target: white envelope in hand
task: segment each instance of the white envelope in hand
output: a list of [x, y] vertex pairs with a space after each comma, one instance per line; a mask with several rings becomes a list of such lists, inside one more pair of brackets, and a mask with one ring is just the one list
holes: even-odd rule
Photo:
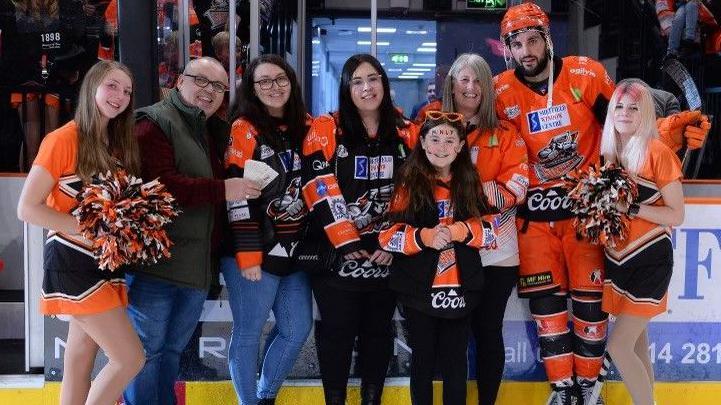
[[280, 174], [263, 162], [255, 160], [248, 160], [245, 162], [244, 173], [244, 178], [257, 182], [260, 186], [262, 190]]

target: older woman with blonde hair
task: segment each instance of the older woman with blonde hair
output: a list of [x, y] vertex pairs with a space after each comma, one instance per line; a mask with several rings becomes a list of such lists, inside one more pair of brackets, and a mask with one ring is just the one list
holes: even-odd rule
[[497, 245], [492, 249], [480, 249], [486, 283], [481, 295], [481, 302], [473, 313], [472, 328], [476, 342], [476, 364], [479, 404], [494, 404], [502, 376], [505, 359], [505, 351], [502, 332], [503, 318], [508, 298], [517, 280], [519, 264], [517, 233], [515, 218], [517, 205], [524, 201], [528, 184], [528, 170], [526, 146], [513, 125], [497, 118], [495, 110], [495, 98], [490, 67], [482, 57], [476, 54], [467, 53], [459, 56], [454, 62], [445, 80], [443, 91], [443, 111], [463, 113], [471, 159], [479, 174], [483, 189], [483, 194], [487, 197], [489, 205], [500, 212]]
[[606, 160], [623, 166], [637, 183], [639, 193], [635, 201], [629, 205], [619, 203], [616, 208], [630, 218], [628, 238], [614, 248], [606, 247], [605, 252], [606, 279], [604, 283], [602, 310], [616, 316], [615, 326], [610, 335], [607, 349], [620, 373], [635, 405], [652, 405], [654, 375], [648, 352], [648, 323], [653, 317], [666, 311], [668, 289], [672, 273], [673, 255], [671, 239], [671, 227], [681, 225], [684, 217], [684, 200], [681, 182], [682, 175], [680, 161], [673, 151], [659, 139], [652, 96], [647, 85], [638, 79], [626, 79], [619, 83], [610, 100], [601, 142], [601, 153]]

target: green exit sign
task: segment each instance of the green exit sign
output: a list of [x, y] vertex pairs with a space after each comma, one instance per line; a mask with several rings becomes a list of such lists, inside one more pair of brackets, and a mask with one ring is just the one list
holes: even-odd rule
[[502, 9], [507, 7], [507, 0], [466, 0], [466, 9]]
[[398, 54], [392, 54], [390, 55], [390, 59], [393, 63], [398, 64], [404, 64], [409, 62], [409, 55], [407, 54], [400, 54], [396, 53]]

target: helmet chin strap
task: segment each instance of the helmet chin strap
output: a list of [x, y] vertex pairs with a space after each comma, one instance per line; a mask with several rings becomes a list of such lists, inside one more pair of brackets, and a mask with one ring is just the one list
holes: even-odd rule
[[553, 104], [553, 94], [554, 72], [554, 56], [553, 45], [551, 40], [550, 35], [546, 35], [546, 40], [549, 57], [548, 69], [549, 69], [548, 87], [547, 98], [547, 108], [550, 108]]

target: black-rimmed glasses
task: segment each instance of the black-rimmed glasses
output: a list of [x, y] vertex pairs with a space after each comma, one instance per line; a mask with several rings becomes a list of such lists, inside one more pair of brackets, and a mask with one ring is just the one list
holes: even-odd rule
[[185, 76], [193, 78], [195, 84], [201, 88], [205, 88], [209, 85], [211, 85], [213, 91], [219, 93], [223, 93], [228, 91], [228, 87], [223, 83], [219, 81], [212, 81], [205, 77], [200, 75], [182, 74]]
[[289, 86], [290, 82], [288, 78], [283, 76], [272, 79], [267, 78], [259, 80], [254, 82], [256, 84], [263, 90], [268, 90], [272, 88], [274, 83], [279, 87], [284, 87]]

